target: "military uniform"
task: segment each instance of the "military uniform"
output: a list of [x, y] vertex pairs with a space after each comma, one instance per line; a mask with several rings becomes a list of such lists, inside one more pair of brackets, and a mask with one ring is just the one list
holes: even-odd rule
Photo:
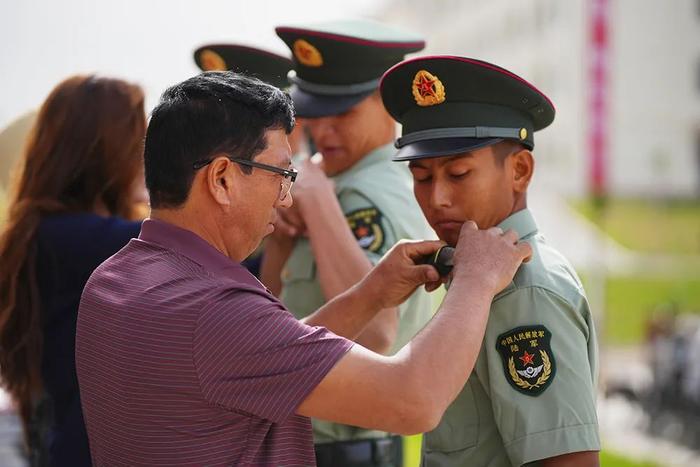
[[[463, 389], [447, 410], [437, 428], [424, 435], [422, 466], [429, 467], [538, 465], [538, 460], [569, 453], [600, 450], [595, 401], [598, 360], [596, 333], [586, 297], [578, 277], [566, 259], [544, 241], [529, 210], [524, 209], [512, 214], [498, 225], [504, 230], [513, 229], [533, 248], [532, 260], [520, 267], [512, 283], [496, 296], [492, 304], [482, 348], [473, 371]], [[534, 146], [533, 132], [550, 125], [554, 118], [554, 106], [545, 95], [521, 78], [495, 65], [464, 57], [437, 56], [409, 60], [396, 65], [384, 75], [381, 87], [383, 101], [390, 114], [403, 125], [403, 135], [397, 141], [398, 152], [394, 160], [410, 160], [456, 155], [507, 140], [517, 141], [530, 151]]]
[[[293, 52], [294, 70], [290, 75], [291, 86], [290, 91], [298, 115], [303, 119], [342, 114], [378, 90], [379, 79], [384, 71], [402, 59], [406, 53], [422, 49], [423, 40], [380, 24], [366, 21], [344, 21], [307, 27], [281, 26], [275, 30]], [[373, 150], [348, 169], [333, 177], [337, 199], [358, 244], [374, 265], [399, 239], [426, 239], [436, 237], [422, 215], [412, 193], [412, 179], [406, 165], [392, 163], [393, 147], [389, 144]], [[400, 441], [385, 433], [317, 420], [313, 420], [318, 465], [400, 466]], [[280, 299], [295, 316], [303, 318], [316, 310], [326, 302], [317, 276], [316, 265], [310, 243], [306, 238], [299, 238], [282, 272], [283, 287]], [[392, 350], [396, 351], [409, 341], [432, 317], [431, 299], [423, 289], [419, 289], [399, 309], [398, 335]]]
[[499, 225], [504, 230], [513, 229], [532, 246], [533, 256], [530, 262], [522, 265], [511, 284], [496, 296], [492, 304], [483, 345], [471, 376], [455, 401], [450, 405], [437, 429], [424, 435], [423, 465], [431, 467], [480, 466], [520, 466], [532, 461], [565, 453], [600, 449], [595, 402], [595, 392], [598, 364], [597, 343], [593, 321], [582, 286], [572, 267], [539, 233], [532, 214], [526, 209], [513, 214]]

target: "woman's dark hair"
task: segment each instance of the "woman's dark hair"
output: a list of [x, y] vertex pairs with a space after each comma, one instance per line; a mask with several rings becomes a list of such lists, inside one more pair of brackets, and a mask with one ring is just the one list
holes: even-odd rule
[[0, 235], [0, 374], [2, 382], [16, 403], [27, 434], [33, 406], [42, 394], [41, 368], [42, 338], [40, 304], [36, 270], [37, 254], [36, 233], [42, 217], [50, 214], [64, 212], [92, 212], [98, 207], [112, 215], [132, 218], [136, 208], [131, 192], [142, 173], [143, 140], [145, 132], [144, 96], [140, 87], [119, 80], [89, 76], [74, 76], [56, 86], [42, 105], [11, 186], [6, 224]]
[[153, 111], [147, 132], [145, 147], [145, 175], [152, 208], [176, 208], [186, 201], [195, 175], [193, 164], [198, 161], [208, 160], [219, 153], [227, 153], [239, 158], [250, 160], [266, 148], [265, 132], [271, 129], [284, 129], [288, 134], [294, 126], [294, 110], [289, 95], [279, 89], [254, 78], [231, 72], [205, 72], [167, 89], [162, 96], [160, 102]]

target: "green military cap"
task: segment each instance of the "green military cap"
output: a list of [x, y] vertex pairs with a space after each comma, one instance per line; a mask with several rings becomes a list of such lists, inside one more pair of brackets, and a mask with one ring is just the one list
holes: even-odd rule
[[292, 84], [290, 91], [298, 116], [311, 118], [339, 114], [348, 110], [377, 89], [382, 75], [387, 69], [403, 59], [406, 54], [423, 49], [425, 42], [419, 36], [375, 22], [363, 20], [349, 20], [305, 26], [278, 26], [276, 32], [292, 50], [294, 69], [289, 78]]
[[236, 44], [215, 44], [201, 46], [194, 53], [194, 59], [198, 67], [204, 71], [225, 71], [230, 70], [235, 72], [248, 74], [279, 88], [286, 88], [290, 86], [286, 75], [292, 68], [292, 61], [288, 58], [262, 49]]
[[555, 110], [553, 103], [540, 91], [522, 78], [509, 71], [495, 65], [479, 60], [453, 56], [429, 56], [404, 61], [394, 66], [384, 74], [380, 87], [384, 105], [393, 118], [402, 124], [402, 135], [396, 142], [398, 152], [393, 159], [399, 161], [450, 155], [477, 149], [506, 139], [517, 140], [530, 149], [534, 148], [533, 133], [548, 126], [554, 120]]

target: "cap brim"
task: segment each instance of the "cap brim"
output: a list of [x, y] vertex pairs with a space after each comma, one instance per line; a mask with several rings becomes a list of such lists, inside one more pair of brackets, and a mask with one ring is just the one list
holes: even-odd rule
[[294, 84], [289, 91], [292, 98], [297, 116], [303, 118], [316, 118], [341, 114], [349, 110], [374, 92], [376, 90], [371, 90], [360, 94], [346, 95], [335, 95], [331, 96], [314, 94], [304, 91]]
[[446, 138], [420, 141], [401, 147], [392, 159], [394, 161], [405, 161], [429, 158], [448, 156], [470, 151], [491, 145], [500, 142], [504, 138]]

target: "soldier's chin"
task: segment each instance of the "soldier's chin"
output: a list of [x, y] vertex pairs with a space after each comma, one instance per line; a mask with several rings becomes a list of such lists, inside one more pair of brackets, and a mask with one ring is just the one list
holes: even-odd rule
[[440, 240], [445, 242], [448, 246], [455, 247], [457, 243], [459, 236], [459, 232], [448, 231], [444, 232], [438, 232], [438, 237]]

